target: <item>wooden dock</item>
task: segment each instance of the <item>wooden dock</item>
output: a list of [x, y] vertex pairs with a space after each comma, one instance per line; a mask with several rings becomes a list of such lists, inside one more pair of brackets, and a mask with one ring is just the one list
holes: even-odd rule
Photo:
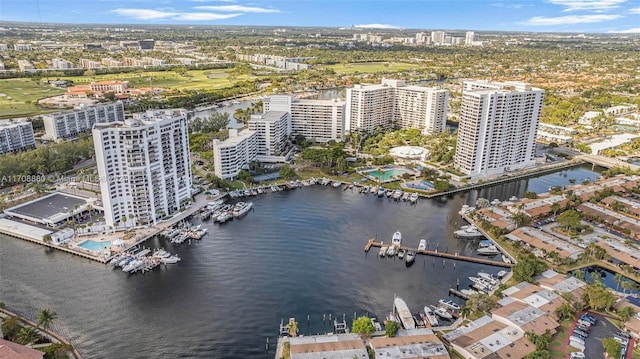
[[[435, 250], [416, 250], [416, 253], [437, 257], [448, 259], [470, 262], [510, 268], [514, 264], [489, 259], [460, 255], [457, 253], [450, 253], [442, 252]], [[373, 239], [369, 239], [364, 249], [366, 253], [373, 247], [380, 247], [384, 244], [381, 242], [377, 242]], [[412, 249], [412, 248], [404, 246], [398, 247], [407, 250]]]
[[457, 290], [452, 288], [449, 288], [449, 292], [450, 296], [452, 294], [466, 300], [468, 299], [468, 296]]

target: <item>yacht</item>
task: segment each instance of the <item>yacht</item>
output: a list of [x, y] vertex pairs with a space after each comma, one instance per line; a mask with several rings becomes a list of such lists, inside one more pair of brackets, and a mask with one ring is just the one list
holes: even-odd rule
[[478, 294], [478, 292], [474, 290], [470, 289], [461, 289], [460, 292], [465, 295], [469, 297], [469, 296], [473, 295]]
[[454, 231], [454, 235], [458, 238], [469, 239], [477, 239], [482, 238], [485, 236], [474, 226], [470, 227], [468, 227]]
[[507, 275], [508, 271], [504, 270], [500, 270], [496, 275], [497, 277], [501, 279], [505, 277]]
[[433, 311], [436, 315], [444, 319], [451, 320], [453, 319], [453, 317], [446, 309], [441, 307], [438, 307], [433, 310]]
[[392, 238], [392, 242], [391, 240], [392, 245], [401, 246], [402, 236], [400, 231], [396, 231], [393, 235]]
[[396, 247], [394, 246], [389, 246], [387, 250], [386, 254], [388, 257], [392, 257], [395, 256], [396, 252]]
[[427, 243], [426, 239], [421, 239], [419, 243], [418, 250], [426, 250]]
[[494, 286], [499, 284], [499, 280], [497, 279], [492, 275], [488, 273], [483, 272], [479, 272], [478, 275], [481, 278], [485, 280], [492, 285], [494, 285]]
[[477, 208], [473, 207], [470, 206], [466, 204], [465, 205], [464, 204], [459, 212], [457, 212], [461, 215], [464, 215], [475, 210]]
[[424, 308], [425, 315], [428, 321], [433, 328], [433, 326], [437, 326], [439, 325], [437, 317], [434, 312], [430, 307], [426, 306]]
[[502, 202], [498, 199], [493, 199], [495, 200], [491, 201], [491, 205], [493, 206], [497, 206]]
[[406, 254], [406, 255], [405, 259], [406, 263], [410, 263], [414, 262], [416, 254], [415, 250], [411, 249], [409, 249]]
[[416, 193], [412, 193], [409, 198], [410, 202], [412, 203], [416, 203], [419, 197], [420, 196]]
[[331, 185], [333, 186], [331, 187], [337, 188], [341, 186], [343, 184], [339, 181], [334, 181]]
[[455, 310], [460, 310], [460, 306], [452, 300], [450, 299], [440, 299], [439, 302], [442, 305], [450, 309]]
[[400, 248], [398, 251], [398, 258], [400, 259], [404, 259], [406, 251], [404, 249]]
[[491, 246], [480, 248], [477, 250], [478, 254], [483, 255], [490, 256], [494, 256], [501, 253], [500, 252], [499, 250], [495, 245], [491, 245]]
[[396, 200], [399, 200], [400, 199], [402, 195], [402, 191], [399, 189], [397, 189], [397, 190], [393, 192], [392, 198]]
[[479, 247], [488, 247], [495, 244], [494, 243], [492, 240], [483, 240], [479, 242]]
[[164, 258], [170, 256], [170, 252], [169, 254], [164, 248], [160, 248], [155, 250], [152, 256], [156, 258]]
[[399, 297], [394, 298], [394, 307], [397, 312], [397, 316], [400, 320], [402, 324], [405, 329], [416, 329], [416, 324], [410, 311], [406, 303]]
[[389, 247], [387, 246], [381, 246], [379, 253], [380, 258], [385, 256], [387, 251]]
[[511, 259], [510, 259], [505, 255], [503, 253], [502, 258], [503, 262], [506, 263], [512, 263]]
[[160, 261], [161, 263], [166, 264], [174, 264], [181, 260], [177, 255], [173, 255], [165, 258], [161, 258]]
[[239, 217], [245, 214], [250, 210], [251, 210], [253, 206], [253, 202], [238, 202], [234, 208], [233, 213], [234, 217]]
[[[481, 290], [487, 291], [493, 289], [493, 285], [485, 280], [485, 279], [478, 277], [469, 277], [470, 280], [481, 287], [482, 288]], [[473, 286], [477, 288], [479, 287], [475, 286]]]
[[382, 197], [384, 196], [386, 191], [385, 190], [384, 188], [380, 187], [378, 190], [377, 195], [378, 197]]
[[481, 292], [485, 292], [486, 293], [490, 292], [493, 289], [489, 287], [480, 283], [475, 283], [471, 286]]
[[223, 213], [219, 215], [216, 219], [217, 222], [224, 223], [228, 221], [228, 220], [233, 218], [233, 216], [227, 212], [223, 212]]

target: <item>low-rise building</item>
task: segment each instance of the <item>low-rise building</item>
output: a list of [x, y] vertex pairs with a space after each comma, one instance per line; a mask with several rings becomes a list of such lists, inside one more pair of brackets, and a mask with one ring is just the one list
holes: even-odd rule
[[43, 359], [45, 353], [41, 351], [16, 343], [0, 338], [0, 358], [7, 359]]
[[290, 359], [350, 359], [354, 358], [363, 359], [368, 359], [368, 354], [365, 345], [361, 338], [355, 334], [334, 334], [328, 335], [305, 336], [290, 338]]
[[529, 227], [521, 227], [504, 236], [507, 239], [516, 242], [522, 242], [533, 248], [544, 250], [546, 253], [557, 252], [560, 258], [569, 258], [573, 261], [577, 261], [584, 251], [585, 250], [568, 242], [535, 228]]
[[14, 44], [14, 50], [20, 52], [28, 51], [32, 51], [32, 45], [27, 43], [18, 43]]
[[449, 359], [450, 356], [446, 348], [440, 340], [431, 329], [425, 328], [420, 329], [406, 330], [399, 330], [395, 337], [375, 337], [370, 340], [369, 344], [374, 351], [376, 358], [386, 358], [409, 359], [419, 358], [442, 359]]
[[22, 60], [22, 59], [17, 61], [18, 66], [20, 70], [20, 71], [25, 72], [33, 71], [35, 70], [35, 66], [28, 60]]

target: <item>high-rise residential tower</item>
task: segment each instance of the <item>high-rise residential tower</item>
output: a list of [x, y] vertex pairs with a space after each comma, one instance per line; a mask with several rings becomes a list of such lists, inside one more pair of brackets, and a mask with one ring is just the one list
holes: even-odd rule
[[163, 218], [178, 211], [192, 198], [192, 175], [191, 171], [186, 110], [172, 110], [152, 110], [134, 115], [132, 119], [111, 123], [95, 124], [92, 130], [106, 224], [110, 226], [117, 227], [140, 225], [153, 225]]
[[456, 168], [472, 177], [480, 177], [528, 167], [535, 165], [535, 139], [543, 101], [544, 91], [522, 82], [506, 82], [466, 81], [464, 85], [461, 108], [456, 151], [454, 159]]

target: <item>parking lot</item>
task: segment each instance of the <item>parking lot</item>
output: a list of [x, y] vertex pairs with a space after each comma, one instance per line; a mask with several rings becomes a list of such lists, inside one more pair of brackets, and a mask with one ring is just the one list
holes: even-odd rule
[[[594, 313], [588, 313], [597, 319], [597, 323], [591, 327], [589, 334], [585, 341], [585, 349], [584, 353], [587, 358], [603, 358], [605, 351], [601, 341], [605, 338], [611, 338], [620, 331], [620, 330], [602, 316]], [[569, 332], [568, 338], [571, 334]]]

